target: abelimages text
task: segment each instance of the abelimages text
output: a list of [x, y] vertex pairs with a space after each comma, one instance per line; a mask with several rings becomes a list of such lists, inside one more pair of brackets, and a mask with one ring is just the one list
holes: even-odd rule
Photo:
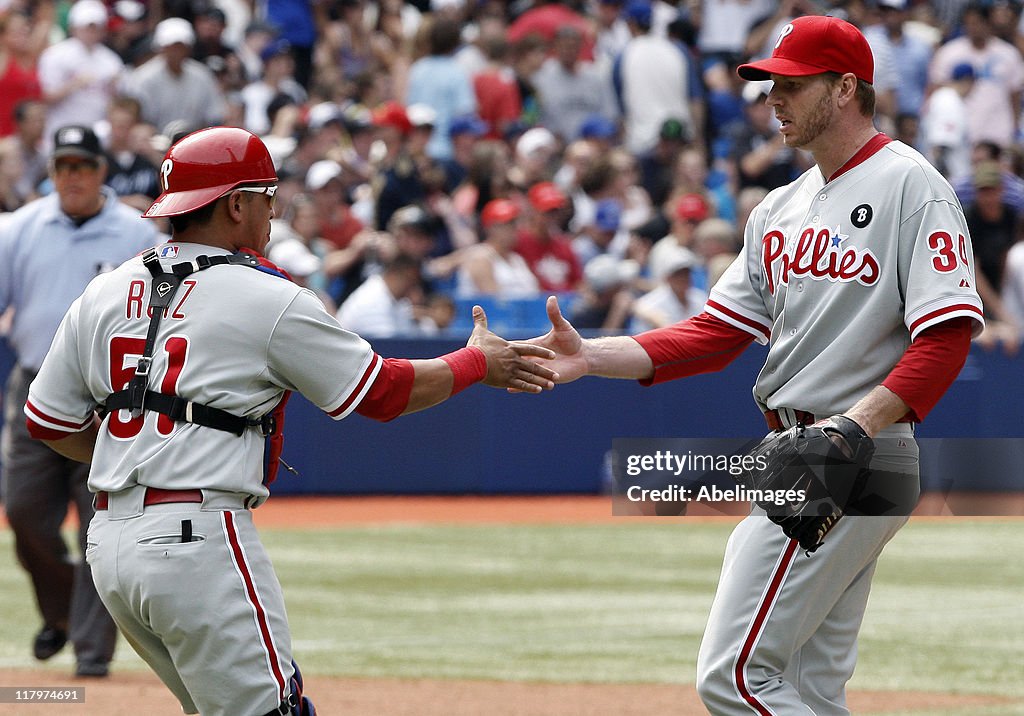
[[713, 471], [726, 472], [735, 477], [750, 471], [764, 471], [767, 466], [766, 456], [696, 454], [691, 451], [680, 454], [665, 450], [660, 450], [650, 454], [629, 454], [626, 459], [626, 475], [637, 476], [645, 472], [671, 472], [678, 477], [683, 471], [702, 472], [709, 472]]
[[739, 486], [725, 490], [714, 485], [700, 487], [696, 489], [673, 485], [658, 489], [649, 489], [634, 485], [628, 488], [626, 495], [629, 500], [635, 502], [678, 502], [701, 501], [729, 501], [769, 503], [779, 506], [802, 503], [805, 499], [805, 491], [792, 489], [788, 490], [769, 490], [749, 489]]

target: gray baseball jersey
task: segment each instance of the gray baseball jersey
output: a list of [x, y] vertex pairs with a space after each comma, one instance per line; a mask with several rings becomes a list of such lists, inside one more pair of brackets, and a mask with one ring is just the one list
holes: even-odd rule
[[[88, 484], [93, 491], [107, 493], [90, 524], [86, 552], [98, 592], [122, 632], [179, 699], [185, 712], [216, 716], [268, 713], [294, 694], [291, 642], [282, 591], [247, 510], [269, 495], [263, 478], [266, 442], [258, 430], [246, 430], [243, 435], [173, 420], [152, 410], [137, 417], [123, 410], [107, 413], [100, 428]], [[185, 277], [166, 311], [155, 340], [149, 388], [250, 418], [259, 418], [278, 406], [287, 390], [299, 391], [337, 420], [351, 413], [373, 384], [383, 361], [362, 338], [341, 328], [314, 294], [287, 281], [244, 266], [216, 265]], [[69, 309], [29, 393], [24, 411], [32, 421], [58, 432], [76, 432], [91, 424], [93, 408], [127, 385], [144, 350], [152, 276], [139, 257], [92, 281]], [[169, 243], [157, 249], [164, 266], [228, 252], [195, 244]], [[144, 501], [150, 490], [201, 491], [201, 503], [182, 500], [160, 505]]]
[[[706, 311], [770, 344], [767, 359], [753, 390], [761, 410], [790, 408], [824, 417], [847, 410], [885, 379], [915, 337], [928, 327], [957, 316], [971, 316], [978, 331], [983, 326], [982, 307], [975, 289], [971, 244], [962, 210], [949, 184], [913, 149], [879, 135], [827, 183], [816, 166], [790, 185], [771, 192], [749, 217], [742, 252], [711, 291]], [[821, 550], [807, 556], [757, 509], [736, 528], [728, 544], [720, 582], [698, 658], [698, 689], [707, 708], [718, 716], [797, 714], [849, 716], [844, 689], [856, 664], [856, 641], [878, 555], [907, 519], [906, 515], [848, 516], [840, 521]], [[917, 495], [919, 458], [912, 425], [897, 422], [877, 434], [870, 474], [901, 483], [910, 495]], [[788, 428], [796, 419], [792, 410], [779, 410], [782, 423]]]
[[[349, 415], [372, 384], [382, 361], [364, 339], [341, 328], [314, 294], [291, 283], [242, 266], [216, 266], [186, 278], [159, 328], [150, 380], [151, 389], [181, 395], [240, 416], [259, 417], [276, 407], [285, 390], [297, 390], [337, 420]], [[33, 421], [55, 430], [70, 432], [83, 428], [93, 409], [111, 393], [125, 387], [142, 352], [149, 320], [147, 312], [150, 275], [139, 257], [92, 281], [67, 313], [31, 390], [25, 412]], [[100, 432], [89, 482], [91, 490], [114, 492], [136, 484], [168, 489], [213, 489], [265, 498], [269, 494], [263, 480], [264, 438], [252, 429], [241, 435], [178, 422], [151, 410], [134, 419], [125, 409], [107, 415]], [[191, 244], [168, 243], [159, 249], [164, 266], [226, 252]]]
[[760, 343], [771, 342], [768, 357], [754, 387], [754, 398], [762, 410], [787, 407], [827, 416], [846, 410], [884, 379], [912, 341], [923, 329], [956, 316], [973, 317], [977, 333], [983, 327], [982, 306], [975, 288], [973, 254], [963, 211], [949, 184], [917, 151], [894, 140], [826, 184], [817, 166], [791, 184], [772, 191], [753, 212], [747, 224], [742, 252], [711, 291], [706, 311], [754, 335]]

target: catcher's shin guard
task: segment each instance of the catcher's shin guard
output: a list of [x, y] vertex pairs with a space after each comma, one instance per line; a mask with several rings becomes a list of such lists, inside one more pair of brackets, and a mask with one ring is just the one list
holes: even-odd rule
[[309, 698], [303, 695], [303, 681], [301, 673], [296, 663], [292, 661], [294, 673], [290, 680], [291, 692], [278, 708], [271, 711], [264, 716], [316, 716], [316, 710]]

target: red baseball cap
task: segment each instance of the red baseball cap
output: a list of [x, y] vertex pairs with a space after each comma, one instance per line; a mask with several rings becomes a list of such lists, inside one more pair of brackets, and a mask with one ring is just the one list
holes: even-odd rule
[[541, 182], [532, 186], [528, 191], [527, 196], [532, 206], [538, 211], [543, 212], [561, 208], [566, 205], [566, 196], [559, 187], [552, 182]]
[[826, 72], [851, 73], [861, 80], [873, 85], [874, 62], [870, 46], [861, 32], [853, 25], [841, 19], [828, 16], [809, 15], [796, 18], [783, 27], [770, 58], [738, 66], [737, 73], [743, 79], [751, 81], [769, 80], [771, 74], [786, 76], [808, 76]]
[[396, 102], [390, 101], [377, 107], [372, 114], [372, 122], [375, 126], [382, 127], [388, 126], [397, 128], [403, 135], [408, 134], [412, 129], [412, 124], [404, 107]]
[[487, 203], [483, 208], [481, 215], [481, 224], [485, 229], [497, 224], [501, 224], [511, 222], [519, 216], [519, 207], [513, 202], [506, 199], [496, 199]]
[[707, 218], [709, 214], [709, 208], [707, 202], [701, 195], [693, 193], [682, 195], [676, 203], [675, 212], [678, 219], [699, 222]]

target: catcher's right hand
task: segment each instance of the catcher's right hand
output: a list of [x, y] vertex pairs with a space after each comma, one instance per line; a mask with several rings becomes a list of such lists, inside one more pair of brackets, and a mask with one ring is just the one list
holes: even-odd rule
[[509, 342], [489, 330], [486, 315], [483, 308], [477, 305], [472, 308], [474, 328], [467, 345], [480, 348], [486, 359], [487, 369], [483, 383], [492, 387], [512, 388], [522, 392], [537, 393], [552, 389], [559, 375], [555, 370], [528, 359], [528, 357], [542, 358], [550, 361], [555, 358], [555, 353], [548, 348], [523, 342]]
[[[848, 505], [858, 498], [864, 486], [867, 469], [875, 450], [873, 441], [856, 422], [842, 415], [837, 415], [808, 426], [800, 424], [768, 436], [750, 453], [753, 465], [763, 465], [764, 469], [752, 468], [736, 478], [740, 484], [762, 496], [753, 501], [765, 510], [770, 519], [781, 526], [787, 536], [798, 541], [807, 552], [813, 552], [821, 546], [825, 537], [843, 515]], [[798, 497], [781, 505], [774, 496], [787, 491]]]

